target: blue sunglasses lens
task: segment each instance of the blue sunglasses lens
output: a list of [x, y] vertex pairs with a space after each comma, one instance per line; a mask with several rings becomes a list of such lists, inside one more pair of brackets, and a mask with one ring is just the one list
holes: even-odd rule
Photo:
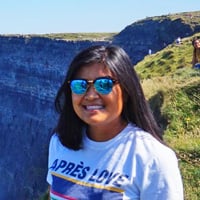
[[91, 83], [89, 81], [82, 79], [77, 79], [70, 81], [70, 86], [73, 93], [80, 95], [84, 94], [87, 90], [90, 84], [92, 84], [94, 85], [95, 90], [99, 93], [104, 95], [109, 94], [112, 90], [112, 88], [114, 84], [114, 80], [113, 80], [110, 78], [97, 78]]
[[94, 83], [94, 86], [97, 92], [101, 94], [105, 94], [103, 95], [109, 94], [112, 90], [113, 84], [113, 80], [109, 78], [99, 78], [101, 79], [96, 79]]
[[72, 80], [70, 83], [70, 85], [72, 92], [79, 95], [84, 94], [87, 90], [87, 88], [88, 84], [86, 80]]

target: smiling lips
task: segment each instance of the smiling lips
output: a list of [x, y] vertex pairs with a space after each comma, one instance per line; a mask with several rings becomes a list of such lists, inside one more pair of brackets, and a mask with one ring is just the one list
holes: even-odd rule
[[92, 105], [90, 106], [84, 106], [86, 110], [99, 110], [105, 108], [103, 106], [97, 105]]

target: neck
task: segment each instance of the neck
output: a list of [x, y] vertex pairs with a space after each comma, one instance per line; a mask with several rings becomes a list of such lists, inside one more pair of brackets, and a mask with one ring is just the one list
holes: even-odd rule
[[110, 124], [106, 126], [89, 126], [87, 130], [87, 134], [89, 138], [95, 141], [100, 142], [106, 141], [111, 139], [115, 137], [117, 135], [126, 127], [128, 123], [127, 122], [123, 120], [116, 124]]

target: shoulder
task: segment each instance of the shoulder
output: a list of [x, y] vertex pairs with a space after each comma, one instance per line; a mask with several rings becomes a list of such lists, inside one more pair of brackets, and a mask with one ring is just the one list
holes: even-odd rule
[[167, 162], [168, 164], [171, 160], [173, 163], [177, 163], [177, 158], [175, 153], [172, 149], [165, 145], [160, 142], [149, 133], [133, 125], [132, 126], [130, 129], [130, 132], [132, 128], [133, 141], [134, 145], [134, 150], [136, 154], [141, 161], [145, 163], [154, 161], [160, 163], [164, 164]]
[[59, 137], [57, 133], [55, 133], [51, 136], [49, 146], [49, 151], [50, 153], [53, 152], [57, 151], [64, 148], [64, 147], [61, 143]]
[[155, 138], [150, 134], [144, 131], [139, 128], [135, 127], [133, 132], [134, 138], [134, 150], [133, 150], [136, 163], [137, 163], [136, 168], [139, 179], [137, 179], [137, 183], [141, 183], [140, 177], [144, 177], [142, 179], [146, 177], [148, 180], [152, 180], [165, 183], [173, 181], [178, 185], [181, 186], [182, 182], [181, 183], [181, 178], [178, 161], [177, 157], [175, 153], [172, 149], [165, 145], [161, 143]]
[[57, 134], [55, 133], [51, 136], [50, 141], [50, 145], [52, 145], [59, 142], [59, 138]]

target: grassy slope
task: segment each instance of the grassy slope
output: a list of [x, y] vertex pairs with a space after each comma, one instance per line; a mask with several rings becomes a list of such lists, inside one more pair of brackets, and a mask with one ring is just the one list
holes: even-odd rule
[[158, 121], [165, 131], [164, 137], [167, 142], [177, 153], [180, 159], [180, 166], [184, 182], [185, 192], [185, 200], [196, 200], [200, 199], [200, 126], [199, 128], [200, 120], [200, 70], [191, 69], [192, 49], [191, 42], [192, 38], [190, 37], [182, 40], [182, 44], [178, 45], [172, 44], [156, 54], [146, 56], [143, 61], [140, 62], [134, 67], [140, 76], [143, 88]]
[[[194, 27], [199, 24], [200, 16], [200, 11], [194, 11], [192, 12], [187, 12], [175, 13], [171, 13], [167, 15], [156, 16], [145, 18], [147, 19], [160, 20], [164, 19], [169, 18], [172, 20], [181, 19], [184, 23], [189, 24], [190, 24], [191, 27]], [[145, 21], [145, 20], [146, 19], [142, 20]]]

